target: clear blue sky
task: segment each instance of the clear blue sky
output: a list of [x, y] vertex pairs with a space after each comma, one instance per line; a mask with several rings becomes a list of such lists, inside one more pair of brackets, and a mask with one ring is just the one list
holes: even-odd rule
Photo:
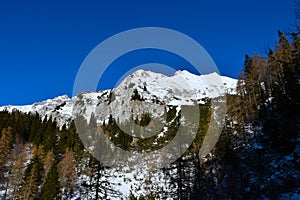
[[[125, 30], [139, 27], [154, 26], [169, 28], [182, 32], [198, 41], [209, 53], [219, 68], [221, 74], [234, 77], [241, 71], [245, 54], [251, 55], [255, 52], [263, 54], [266, 47], [274, 47], [274, 41], [277, 37], [277, 29], [287, 31], [293, 28], [295, 19], [294, 11], [295, 7], [295, 0], [217, 0], [179, 1], [173, 0], [133, 1], [129, 0], [125, 1], [89, 1], [58, 1], [54, 0], [38, 1], [9, 0], [0, 2], [0, 101], [0, 105], [15, 104], [19, 105], [31, 103], [64, 94], [71, 96], [76, 73], [84, 59], [92, 49], [102, 41], [113, 35]], [[131, 56], [110, 68], [110, 72], [106, 73], [109, 81], [104, 82], [103, 89], [114, 86], [119, 77], [112, 78], [111, 73], [123, 67], [130, 66], [134, 60], [139, 64], [146, 56], [141, 54], [140, 56]], [[155, 52], [151, 52], [158, 62], [168, 61], [169, 56]], [[179, 61], [174, 61], [170, 64], [181, 66]]]

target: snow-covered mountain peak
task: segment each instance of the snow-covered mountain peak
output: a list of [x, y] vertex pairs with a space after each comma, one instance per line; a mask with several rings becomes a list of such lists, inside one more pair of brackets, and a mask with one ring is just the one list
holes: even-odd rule
[[186, 70], [179, 70], [175, 72], [174, 76], [177, 76], [190, 77], [194, 75], [194, 76], [198, 76]]
[[[11, 111], [15, 109], [25, 112], [38, 112], [42, 117], [51, 116], [57, 120], [60, 125], [64, 124], [67, 121], [73, 119], [74, 105], [79, 106], [78, 101], [83, 107], [77, 109], [82, 109], [82, 113], [88, 121], [92, 113], [97, 108], [102, 115], [100, 121], [105, 120], [113, 111], [120, 120], [125, 118], [121, 116], [130, 116], [127, 112], [131, 111], [133, 105], [140, 112], [145, 109], [152, 110], [151, 103], [158, 102], [162, 105], [193, 105], [201, 103], [203, 98], [210, 98], [217, 97], [220, 87], [228, 93], [235, 94], [237, 80], [227, 77], [221, 76], [215, 73], [204, 75], [195, 75], [185, 70], [176, 72], [173, 76], [168, 76], [150, 71], [138, 70], [125, 78], [115, 89], [98, 92], [85, 92], [71, 99], [66, 95], [59, 96], [53, 99], [50, 99], [30, 105], [22, 106], [8, 106], [0, 107], [0, 110], [6, 110]], [[146, 109], [144, 104], [135, 103], [132, 99], [137, 98], [148, 103]]]
[[117, 88], [118, 89], [125, 87], [125, 89], [138, 87], [135, 89], [140, 90], [148, 90], [152, 94], [154, 94], [159, 97], [166, 98], [166, 92], [173, 93], [181, 93], [185, 95], [190, 94], [196, 94], [198, 98], [211, 97], [215, 97], [220, 94], [216, 93], [217, 88], [221, 89], [228, 93], [235, 93], [235, 90], [237, 82], [236, 79], [228, 78], [230, 77], [221, 76], [215, 72], [210, 74], [198, 75], [193, 74], [186, 70], [174, 72], [176, 73], [172, 76], [166, 76], [162, 74], [149, 71], [137, 70], [132, 74], [125, 79]]
[[130, 75], [129, 78], [130, 76], [135, 77], [135, 76], [138, 77], [161, 77], [166, 76], [160, 73], [153, 72], [148, 70], [138, 69], [140, 70], [137, 70]]

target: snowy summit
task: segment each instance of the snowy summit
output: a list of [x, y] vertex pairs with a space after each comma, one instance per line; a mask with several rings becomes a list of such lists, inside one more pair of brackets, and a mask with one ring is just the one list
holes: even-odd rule
[[29, 112], [36, 113], [36, 112], [44, 118], [45, 116], [55, 118], [60, 126], [61, 125], [68, 121], [73, 119], [74, 106], [81, 100], [84, 104], [86, 109], [84, 115], [88, 121], [91, 114], [96, 108], [96, 106], [103, 108], [104, 121], [112, 110], [117, 111], [124, 107], [124, 103], [132, 99], [132, 96], [137, 95], [142, 99], [150, 103], [153, 102], [160, 102], [165, 105], [189, 105], [197, 103], [201, 104], [203, 99], [217, 97], [220, 86], [224, 92], [231, 94], [235, 94], [235, 89], [237, 84], [237, 80], [229, 77], [221, 76], [216, 73], [207, 74], [198, 76], [187, 71], [177, 71], [173, 76], [169, 77], [162, 74], [149, 71], [138, 70], [125, 78], [116, 88], [109, 90], [94, 92], [88, 92], [82, 93], [77, 96], [70, 98], [66, 95], [60, 96], [53, 99], [50, 99], [30, 105], [18, 106], [6, 106], [0, 107], [0, 110], [9, 110], [7, 111], [18, 110], [27, 113]]

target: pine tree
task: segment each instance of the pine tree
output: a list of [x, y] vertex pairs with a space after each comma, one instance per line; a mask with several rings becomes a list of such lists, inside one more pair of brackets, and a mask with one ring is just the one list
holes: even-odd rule
[[57, 138], [57, 124], [55, 120], [53, 122], [51, 116], [48, 121], [46, 126], [47, 126], [46, 130], [44, 134], [43, 143], [45, 153], [46, 152], [52, 149], [54, 149], [56, 152], [56, 148], [53, 148], [56, 146]]
[[[70, 125], [66, 132], [67, 138], [67, 144], [69, 145], [65, 146], [70, 149], [72, 149], [76, 156], [80, 156], [79, 157], [83, 155], [84, 146], [78, 133], [76, 128], [79, 126], [76, 126], [74, 120], [73, 120]], [[84, 130], [86, 130], [84, 126], [83, 129]]]
[[48, 200], [57, 199], [59, 195], [60, 190], [58, 178], [57, 163], [55, 160], [52, 163], [51, 167], [48, 172], [46, 176], [45, 182], [42, 187], [41, 192], [39, 199], [44, 200]]
[[11, 189], [12, 191], [9, 196], [13, 199], [14, 199], [17, 191], [18, 191], [19, 187], [19, 183], [21, 182], [23, 174], [24, 174], [23, 166], [26, 160], [26, 150], [24, 144], [19, 140], [21, 139], [17, 138], [16, 143], [10, 154], [9, 162], [8, 173], [6, 185], [6, 191], [5, 189], [4, 199], [6, 199], [8, 190]]
[[43, 170], [43, 165], [39, 156], [37, 150], [36, 150], [32, 159], [25, 172], [25, 175], [21, 190], [18, 196], [19, 196], [19, 199], [25, 199], [27, 200], [32, 199], [36, 199], [38, 196], [38, 190], [41, 183], [42, 176]]
[[64, 195], [68, 197], [66, 198], [71, 198], [73, 191], [74, 190], [77, 178], [76, 170], [76, 166], [74, 153], [71, 149], [67, 149], [64, 155], [63, 154], [63, 158], [61, 161], [58, 166], [59, 177], [60, 183], [62, 187], [62, 195]]
[[51, 150], [47, 152], [44, 159], [44, 167], [45, 175], [46, 177], [48, 173], [52, 165], [52, 164], [55, 160], [55, 156], [53, 152], [53, 150]]
[[2, 129], [1, 133], [0, 144], [0, 180], [1, 182], [5, 180], [4, 179], [3, 175], [4, 171], [3, 172], [6, 162], [7, 162], [7, 158], [9, 154], [11, 148], [13, 136], [12, 138], [12, 130], [9, 126], [9, 128], [5, 129], [7, 128]]
[[253, 64], [252, 58], [248, 55], [247, 56], [246, 54], [244, 63], [244, 67], [243, 69], [246, 76], [249, 74], [250, 74]]
[[235, 113], [235, 119], [238, 123], [240, 127], [245, 127], [245, 124], [249, 122], [253, 123], [257, 121], [263, 123], [264, 132], [269, 134], [272, 142], [272, 146], [277, 149], [281, 149], [288, 152], [295, 148], [291, 141], [297, 136], [297, 118], [299, 119], [297, 112], [299, 105], [299, 90], [300, 90], [298, 81], [300, 76], [299, 73], [300, 54], [299, 47], [299, 34], [294, 34], [294, 41], [290, 42], [284, 34], [278, 31], [279, 40], [276, 44], [275, 50], [270, 50], [268, 57], [264, 57], [256, 55], [252, 56], [253, 57], [246, 56], [244, 67], [244, 73], [239, 78], [237, 90], [238, 95], [236, 105], [233, 113]]
[[37, 146], [41, 144], [44, 138], [44, 137], [46, 130], [47, 126], [45, 122], [44, 123], [45, 119], [39, 127], [36, 133], [34, 134], [33, 139], [33, 143]]
[[272, 74], [272, 101], [267, 112], [265, 113], [264, 124], [264, 131], [271, 136], [272, 144], [275, 149], [289, 153], [296, 145], [291, 141], [298, 135], [297, 121], [299, 118], [297, 111], [299, 108], [299, 90], [299, 86], [297, 77], [299, 77], [299, 53], [296, 42], [297, 38], [294, 38], [294, 44], [291, 44], [283, 33], [279, 31], [279, 41], [275, 49], [269, 57], [269, 62], [272, 69], [275, 73]]

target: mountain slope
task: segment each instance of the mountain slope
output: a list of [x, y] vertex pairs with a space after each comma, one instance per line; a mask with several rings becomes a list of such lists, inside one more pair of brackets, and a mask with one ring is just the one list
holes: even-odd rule
[[[88, 121], [92, 112], [95, 111], [97, 105], [103, 108], [103, 120], [108, 117], [109, 113], [119, 111], [116, 115], [121, 119], [121, 115], [120, 111], [123, 111], [124, 106], [122, 102], [131, 98], [135, 94], [150, 103], [155, 101], [160, 102], [165, 105], [192, 105], [195, 103], [202, 103], [202, 98], [207, 98], [216, 97], [218, 94], [217, 87], [222, 87], [226, 93], [234, 94], [237, 82], [237, 80], [228, 77], [220, 76], [215, 73], [204, 75], [195, 75], [186, 71], [177, 71], [173, 76], [169, 77], [162, 74], [156, 73], [150, 71], [138, 70], [124, 79], [118, 87], [111, 90], [107, 90], [98, 92], [83, 93], [75, 97], [71, 98], [65, 95], [50, 99], [30, 105], [18, 106], [6, 106], [0, 107], [0, 111], [5, 110], [11, 111], [15, 109], [26, 113], [31, 112], [33, 113], [38, 112], [43, 118], [44, 116], [55, 118], [60, 126], [66, 122], [73, 119], [74, 105], [80, 101], [84, 104], [85, 111], [84, 115]], [[112, 95], [117, 98], [117, 101], [110, 106]]]

